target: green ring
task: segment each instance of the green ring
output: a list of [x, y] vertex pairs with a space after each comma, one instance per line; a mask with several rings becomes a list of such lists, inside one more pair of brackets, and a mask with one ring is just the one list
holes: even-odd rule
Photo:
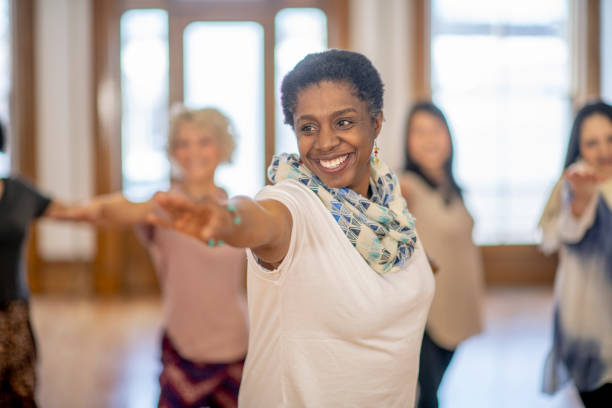
[[210, 247], [214, 247], [215, 245], [215, 240], [211, 238], [210, 240], [209, 238], [208, 245]]
[[240, 225], [242, 220], [240, 216], [236, 216], [233, 220], [234, 225]]

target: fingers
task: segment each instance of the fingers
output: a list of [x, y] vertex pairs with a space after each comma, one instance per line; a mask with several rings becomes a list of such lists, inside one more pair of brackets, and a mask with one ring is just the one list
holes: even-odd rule
[[173, 216], [177, 215], [184, 212], [191, 211], [195, 210], [195, 204], [185, 197], [176, 194], [168, 193], [156, 193], [154, 197], [154, 201], [162, 208]]
[[222, 237], [224, 232], [227, 227], [225, 224], [231, 225], [232, 219], [230, 214], [224, 206], [211, 199], [206, 199], [200, 200], [197, 204], [184, 197], [169, 193], [158, 193], [154, 196], [154, 200], [161, 208], [164, 214], [152, 213], [147, 216], [147, 222], [166, 228], [171, 228], [192, 236], [208, 244], [215, 243]]

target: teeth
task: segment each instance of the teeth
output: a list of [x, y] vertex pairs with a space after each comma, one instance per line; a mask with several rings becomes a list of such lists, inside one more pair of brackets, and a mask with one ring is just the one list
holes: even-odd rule
[[347, 159], [349, 155], [348, 154], [331, 160], [320, 160], [320, 164], [324, 167], [328, 169], [333, 169], [338, 167]]

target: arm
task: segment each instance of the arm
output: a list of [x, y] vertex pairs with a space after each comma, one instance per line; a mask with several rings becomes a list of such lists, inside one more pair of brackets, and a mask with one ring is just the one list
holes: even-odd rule
[[583, 164], [574, 164], [568, 168], [568, 170], [564, 172], [563, 177], [567, 182], [572, 193], [571, 202], [571, 209], [572, 215], [576, 218], [580, 218], [585, 212], [595, 195], [597, 195], [598, 187], [597, 183], [601, 181], [598, 176], [590, 167]]
[[256, 256], [263, 262], [274, 265], [280, 263], [286, 255], [289, 248], [292, 228], [292, 216], [286, 206], [275, 200], [266, 200], [258, 201], [245, 197], [237, 197], [225, 202], [220, 202], [213, 199], [206, 199], [195, 203], [183, 197], [167, 193], [159, 193], [153, 198], [168, 214], [167, 218], [151, 213], [148, 220], [159, 225], [176, 229], [194, 237], [209, 245], [222, 241], [234, 247], [251, 248]]
[[599, 178], [590, 168], [582, 164], [577, 164], [572, 166], [563, 174], [563, 178], [569, 191], [565, 192], [566, 196], [559, 218], [559, 222], [557, 227], [557, 231], [562, 241], [568, 243], [580, 241], [586, 232], [594, 224], [597, 203]]
[[53, 200], [43, 215], [52, 218], [62, 220], [87, 221], [105, 225], [110, 225], [127, 226], [145, 222], [147, 216], [153, 209], [153, 203], [151, 200], [143, 203], [134, 203], [129, 201], [120, 193], [106, 195], [95, 197], [89, 203], [82, 205], [69, 205]]

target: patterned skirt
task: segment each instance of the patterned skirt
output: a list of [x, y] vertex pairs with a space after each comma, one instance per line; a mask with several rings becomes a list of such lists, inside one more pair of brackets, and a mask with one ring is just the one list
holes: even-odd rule
[[36, 354], [36, 346], [29, 318], [29, 307], [26, 301], [13, 301], [4, 307], [0, 308], [0, 407], [36, 407], [34, 395], [36, 380], [35, 376]]
[[158, 406], [161, 408], [196, 407], [224, 408], [237, 407], [237, 400], [244, 363], [244, 359], [229, 363], [195, 363], [180, 356], [178, 352], [166, 333], [162, 339], [162, 361], [163, 367], [159, 379], [161, 390]]

